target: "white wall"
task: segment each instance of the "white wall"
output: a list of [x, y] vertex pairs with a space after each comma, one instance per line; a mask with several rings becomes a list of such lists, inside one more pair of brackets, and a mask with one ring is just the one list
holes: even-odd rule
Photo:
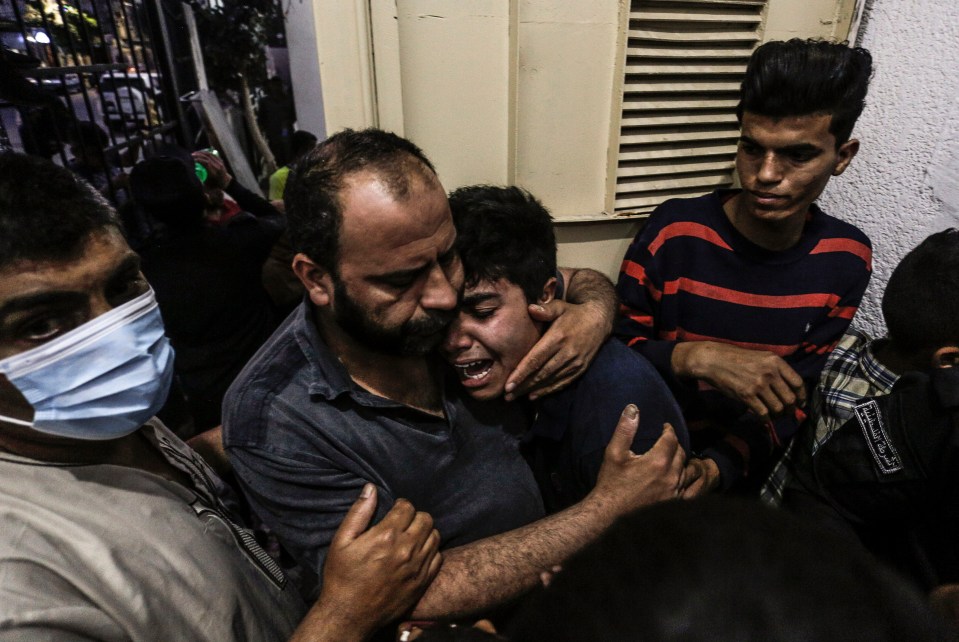
[[959, 38], [959, 3], [934, 0], [876, 0], [867, 15], [860, 43], [873, 53], [875, 71], [865, 110], [853, 134], [862, 141], [861, 151], [845, 174], [831, 181], [819, 202], [825, 211], [859, 226], [871, 238], [874, 248], [874, 276], [854, 324], [876, 334], [884, 331], [880, 307], [881, 295], [889, 274], [904, 254], [932, 232], [959, 224]]
[[320, 62], [317, 46], [317, 31], [314, 19], [313, 2], [289, 2], [285, 25], [291, 83], [297, 115], [297, 127], [315, 134], [321, 139], [326, 138], [326, 128], [320, 79]]

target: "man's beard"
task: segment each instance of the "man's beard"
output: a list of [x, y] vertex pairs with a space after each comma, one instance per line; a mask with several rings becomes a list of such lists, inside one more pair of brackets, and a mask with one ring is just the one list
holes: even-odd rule
[[341, 329], [357, 342], [375, 351], [386, 354], [405, 356], [421, 356], [429, 353], [440, 344], [444, 337], [446, 329], [455, 317], [456, 310], [445, 311], [437, 310], [430, 312], [426, 318], [408, 320], [398, 327], [389, 327], [381, 325], [376, 322], [372, 313], [347, 294], [345, 287], [339, 279], [334, 279], [334, 318]]

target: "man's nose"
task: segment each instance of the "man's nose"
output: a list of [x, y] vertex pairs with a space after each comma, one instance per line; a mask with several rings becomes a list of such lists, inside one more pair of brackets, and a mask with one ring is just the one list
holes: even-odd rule
[[458, 293], [442, 268], [438, 265], [434, 265], [429, 274], [421, 299], [421, 305], [422, 309], [452, 310], [456, 308], [458, 301]]
[[471, 335], [465, 330], [461, 315], [452, 321], [448, 329], [442, 345], [442, 350], [449, 354], [455, 354], [469, 348], [472, 342]]
[[763, 183], [778, 183], [782, 178], [781, 165], [774, 152], [769, 152], [763, 156], [757, 175], [757, 179]]
[[95, 318], [113, 309], [117, 305], [108, 300], [106, 296], [101, 293], [98, 293], [91, 297], [89, 303], [90, 308], [89, 317], [91, 319]]

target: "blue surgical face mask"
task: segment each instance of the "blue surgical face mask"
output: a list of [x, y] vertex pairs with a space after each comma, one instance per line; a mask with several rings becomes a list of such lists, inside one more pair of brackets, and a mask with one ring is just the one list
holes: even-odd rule
[[164, 334], [162, 319], [152, 290], [143, 294], [38, 347], [0, 361], [0, 370], [35, 409], [32, 423], [0, 415], [0, 419], [50, 434], [77, 439], [106, 440], [122, 437], [135, 431], [162, 407], [168, 394], [173, 374], [173, 350]]

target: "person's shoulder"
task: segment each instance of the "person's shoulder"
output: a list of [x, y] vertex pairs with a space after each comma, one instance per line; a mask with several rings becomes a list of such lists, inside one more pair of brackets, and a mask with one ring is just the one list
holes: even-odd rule
[[668, 389], [660, 374], [649, 360], [616, 338], [610, 338], [602, 345], [593, 362], [584, 374], [579, 388], [580, 392], [600, 398], [608, 397], [616, 391], [627, 391], [630, 395], [639, 394], [645, 396], [659, 394]]
[[[682, 247], [689, 243], [698, 243], [703, 240], [717, 239], [720, 235], [718, 230], [717, 215], [722, 215], [722, 191], [718, 190], [707, 194], [691, 198], [675, 198], [665, 201], [655, 209], [637, 234], [628, 253], [639, 253], [647, 250], [651, 255], [657, 255], [664, 246], [675, 247]], [[672, 251], [663, 254], [672, 256]]]
[[268, 419], [275, 404], [280, 404], [289, 396], [302, 396], [303, 384], [300, 380], [304, 371], [309, 365], [296, 334], [296, 310], [291, 315], [260, 348], [241, 371], [225, 394], [223, 407], [224, 442], [229, 445], [257, 443], [269, 436]]
[[854, 224], [831, 215], [814, 205], [815, 208], [814, 213], [819, 221], [819, 225], [817, 226], [818, 236], [822, 238], [835, 239], [844, 239], [861, 244], [871, 249], [871, 241], [867, 235], [859, 228]]
[[718, 190], [698, 197], [678, 198], [672, 198], [665, 201], [655, 208], [648, 220], [648, 225], [663, 227], [670, 224], [680, 222], [694, 222], [707, 224], [717, 207], [721, 207], [721, 194]]

